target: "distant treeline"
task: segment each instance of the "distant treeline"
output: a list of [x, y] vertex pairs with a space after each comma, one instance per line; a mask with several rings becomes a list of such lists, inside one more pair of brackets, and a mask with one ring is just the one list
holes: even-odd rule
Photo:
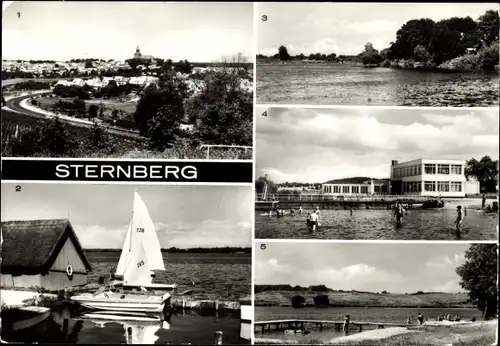
[[[161, 250], [162, 252], [171, 253], [239, 253], [237, 252], [243, 253], [250, 254], [252, 250], [251, 248], [233, 247], [208, 248], [200, 248], [202, 247], [195, 248], [181, 249], [174, 247], [166, 249]], [[85, 249], [85, 251], [89, 253], [98, 252], [111, 253], [116, 252], [120, 252], [122, 249]]]
[[498, 69], [499, 59], [499, 20], [498, 11], [488, 10], [476, 20], [469, 17], [453, 17], [435, 22], [428, 18], [413, 19], [405, 23], [396, 33], [396, 41], [390, 42], [390, 46], [380, 51], [374, 48], [373, 44], [369, 42], [365, 44], [364, 50], [357, 55], [353, 56], [317, 53], [307, 55], [301, 54], [294, 56], [290, 55], [285, 46], [280, 46], [276, 54], [270, 57], [261, 54], [257, 55], [257, 59], [271, 59], [283, 61], [296, 60], [308, 60], [332, 62], [340, 62], [349, 61], [360, 62], [364, 65], [401, 68], [412, 68], [417, 67], [468, 70], [491, 70]]
[[[254, 285], [254, 292], [256, 293], [272, 291], [281, 291], [304, 292], [329, 292], [352, 293], [358, 293], [379, 294], [376, 292], [365, 291], [353, 290], [335, 290], [324, 285], [312, 285], [308, 287], [299, 286], [299, 285], [294, 286], [281, 284], [283, 285]], [[436, 294], [445, 292], [430, 292], [418, 291], [414, 293], [405, 293], [411, 295]], [[386, 291], [382, 291], [381, 294], [390, 294]]]

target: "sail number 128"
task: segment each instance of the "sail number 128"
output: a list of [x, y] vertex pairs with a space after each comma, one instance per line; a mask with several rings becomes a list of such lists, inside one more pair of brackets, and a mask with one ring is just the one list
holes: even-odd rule
[[137, 233], [144, 233], [144, 228], [137, 228]]

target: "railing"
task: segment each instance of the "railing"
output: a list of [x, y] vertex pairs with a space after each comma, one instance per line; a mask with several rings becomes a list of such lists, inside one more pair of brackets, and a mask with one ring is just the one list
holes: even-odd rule
[[312, 201], [365, 201], [393, 201], [400, 200], [404, 201], [408, 200], [417, 201], [426, 201], [433, 198], [429, 196], [411, 195], [390, 195], [378, 194], [368, 195], [364, 194], [350, 195], [338, 195], [320, 194], [322, 193], [314, 194], [268, 194], [264, 200], [264, 194], [259, 193], [255, 195], [257, 201], [263, 201], [272, 202], [273, 200], [280, 201], [305, 201], [303, 202]]
[[252, 149], [252, 147], [251, 146], [247, 146], [229, 145], [202, 145], [201, 144], [200, 149], [206, 148], [207, 150], [207, 159], [211, 158], [210, 157], [210, 148], [237, 148], [244, 149], [244, 152], [247, 153], [247, 151]]

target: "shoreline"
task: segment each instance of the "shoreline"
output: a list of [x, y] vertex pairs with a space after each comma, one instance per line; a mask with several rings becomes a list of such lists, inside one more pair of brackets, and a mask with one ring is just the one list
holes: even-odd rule
[[[319, 344], [342, 345], [386, 345], [390, 341], [395, 341], [394, 345], [402, 345], [408, 343], [408, 339], [414, 335], [420, 340], [428, 336], [432, 338], [435, 334], [441, 343], [432, 343], [438, 345], [446, 344], [450, 345], [457, 341], [463, 340], [464, 337], [455, 333], [458, 330], [467, 333], [468, 329], [473, 331], [479, 329], [479, 335], [484, 337], [484, 328], [489, 328], [494, 331], [492, 327], [499, 324], [497, 319], [487, 321], [471, 322], [450, 322], [446, 321], [440, 322], [433, 321], [425, 322], [423, 326], [418, 326], [409, 328], [405, 327], [393, 327], [381, 329], [374, 329], [345, 336], [341, 336], [328, 340], [319, 340], [312, 337], [309, 341], [290, 339], [291, 340], [259, 337], [254, 338], [255, 344]], [[449, 338], [444, 342], [442, 332], [444, 330], [449, 333], [444, 336]], [[464, 333], [466, 338], [474, 339], [477, 335], [468, 336]], [[430, 345], [423, 340], [422, 345]], [[413, 345], [420, 345], [417, 343], [410, 343]]]
[[[69, 298], [72, 292], [68, 291], [63, 297], [54, 293], [45, 293], [37, 292], [27, 289], [25, 290], [5, 288], [1, 287], [1, 302], [2, 310], [14, 309], [32, 305], [49, 307], [59, 305], [65, 302], [69, 302], [74, 303]], [[174, 308], [190, 310], [219, 311], [235, 312], [241, 309], [241, 305], [240, 301], [246, 298], [241, 298], [237, 300], [213, 299], [203, 297], [195, 298], [179, 295], [172, 294], [171, 303]], [[74, 292], [78, 294], [82, 292]]]
[[363, 68], [369, 69], [378, 68], [400, 70], [404, 70], [422, 72], [447, 73], [463, 73], [493, 75], [499, 75], [499, 70], [466, 69], [462, 69], [456, 68], [456, 69], [440, 67], [436, 66], [384, 66], [381, 64], [374, 66], [365, 65], [361, 63], [347, 62], [342, 63], [336, 62], [312, 61], [307, 62], [297, 61], [281, 63], [280, 61], [272, 62], [265, 62], [257, 60], [256, 66], [259, 66], [292, 65], [297, 66], [304, 65], [302, 66], [313, 65], [346, 65], [350, 67]]

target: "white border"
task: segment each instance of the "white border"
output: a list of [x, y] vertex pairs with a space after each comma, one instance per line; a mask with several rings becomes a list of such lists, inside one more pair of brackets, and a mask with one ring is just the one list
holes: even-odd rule
[[256, 243], [324, 243], [360, 243], [368, 244], [366, 243], [377, 244], [465, 244], [463, 245], [472, 244], [497, 244], [497, 240], [370, 240], [366, 239], [352, 240], [330, 239], [320, 239], [316, 238], [312, 239], [288, 239], [284, 238], [278, 239], [266, 239], [258, 238], [253, 240]]
[[256, 103], [253, 107], [264, 108], [281, 108], [304, 109], [346, 109], [361, 110], [365, 109], [386, 110], [399, 110], [406, 111], [410, 110], [419, 111], [431, 111], [429, 110], [446, 112], [451, 111], [457, 111], [461, 110], [465, 112], [470, 111], [490, 111], [494, 110], [498, 111], [500, 106], [480, 107], [432, 107], [428, 106], [422, 107], [400, 106], [370, 106], [362, 105], [358, 106], [352, 105], [317, 105], [295, 104], [262, 104]]
[[255, 304], [254, 306], [255, 296], [254, 290], [255, 282], [255, 260], [256, 250], [255, 228], [256, 212], [255, 208], [256, 192], [255, 186], [256, 172], [256, 164], [257, 130], [256, 124], [257, 114], [257, 100], [256, 95], [257, 83], [257, 63], [256, 54], [257, 50], [258, 14], [258, 3], [253, 1], [253, 57], [252, 55], [253, 63], [253, 139], [253, 149], [252, 153], [253, 155], [252, 159], [253, 163], [252, 168], [252, 191], [253, 201], [252, 206], [253, 210], [252, 215], [253, 215], [252, 226], [252, 237], [251, 241], [252, 247], [251, 254], [252, 252], [251, 277], [251, 304], [253, 312], [252, 311], [251, 332], [251, 337], [250, 341], [253, 346], [255, 342], [254, 321], [255, 323]]

